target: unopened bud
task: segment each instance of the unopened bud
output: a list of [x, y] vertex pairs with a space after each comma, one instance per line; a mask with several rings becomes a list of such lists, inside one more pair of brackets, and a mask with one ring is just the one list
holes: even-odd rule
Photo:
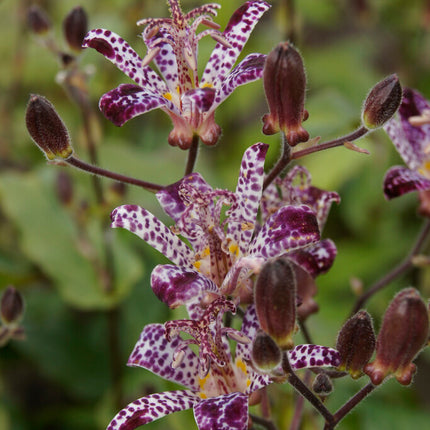
[[371, 90], [364, 103], [362, 115], [362, 124], [368, 129], [374, 129], [382, 126], [392, 117], [399, 108], [402, 98], [402, 90], [397, 74], [392, 74], [375, 85]]
[[365, 310], [361, 310], [351, 317], [343, 326], [340, 331], [337, 339], [336, 348], [340, 354], [341, 362], [337, 369], [349, 372], [352, 378], [356, 379], [362, 376], [363, 367], [368, 363], [371, 358], [375, 348], [376, 339], [370, 315]]
[[66, 127], [53, 106], [46, 98], [38, 95], [31, 95], [27, 108], [26, 115], [26, 125], [30, 135], [36, 144], [45, 154], [48, 160], [61, 159], [66, 159], [72, 156], [73, 150], [70, 144], [70, 138]]
[[312, 385], [312, 389], [314, 393], [320, 396], [324, 397], [330, 394], [333, 390], [333, 384], [330, 378], [327, 374], [323, 373], [319, 373], [314, 380]]
[[8, 286], [1, 297], [1, 301], [0, 305], [2, 322], [6, 325], [14, 324], [18, 324], [23, 316], [24, 310], [24, 302], [22, 297], [20, 293], [13, 286]]
[[404, 385], [409, 385], [416, 370], [416, 366], [411, 362], [427, 343], [429, 334], [429, 317], [427, 307], [417, 290], [413, 288], [406, 288], [396, 295], [386, 310], [377, 340], [375, 360], [367, 365], [364, 370], [371, 380], [373, 384], [378, 385], [390, 374], [394, 375], [398, 382]]
[[269, 135], [276, 133], [280, 130], [284, 132], [289, 145], [294, 146], [301, 142], [309, 141], [309, 134], [301, 125], [302, 121], [307, 118], [307, 113], [304, 109], [306, 78], [302, 57], [292, 44], [284, 41], [268, 54], [265, 64], [263, 74], [263, 80], [265, 92], [270, 112], [263, 117], [263, 133]]
[[291, 349], [294, 345], [293, 340], [293, 336], [296, 326], [296, 280], [293, 267], [288, 261], [281, 259], [266, 262], [262, 268], [255, 285], [254, 297], [257, 315], [261, 328], [274, 339], [277, 344], [282, 350]]
[[300, 321], [304, 321], [312, 314], [319, 311], [319, 307], [313, 297], [317, 294], [317, 287], [314, 278], [304, 269], [300, 266], [292, 262], [296, 279], [297, 293], [297, 297], [300, 301], [300, 303], [297, 307], [297, 316]]
[[38, 35], [42, 35], [46, 33], [51, 29], [52, 25], [49, 18], [44, 10], [37, 6], [33, 5], [28, 10], [27, 15], [27, 19], [28, 25], [32, 32]]
[[79, 51], [82, 49], [82, 43], [85, 36], [88, 31], [88, 23], [87, 16], [83, 8], [78, 6], [71, 10], [64, 20], [63, 25], [64, 34], [68, 44], [73, 49]]
[[253, 343], [252, 348], [251, 357], [254, 367], [258, 370], [263, 373], [270, 373], [275, 369], [280, 366], [282, 359], [282, 355], [281, 351], [273, 339], [267, 334], [260, 330], [258, 331]]

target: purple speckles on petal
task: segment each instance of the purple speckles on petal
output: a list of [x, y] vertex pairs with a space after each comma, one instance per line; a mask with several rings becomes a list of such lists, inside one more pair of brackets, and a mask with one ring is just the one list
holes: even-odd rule
[[384, 180], [384, 194], [387, 199], [391, 199], [402, 195], [409, 192], [422, 190], [420, 191], [430, 190], [430, 180], [419, 173], [401, 166], [393, 166], [386, 174]]
[[318, 345], [307, 344], [305, 345], [299, 345], [288, 352], [290, 363], [293, 369], [299, 369], [311, 367], [337, 367], [340, 363], [340, 356], [339, 352], [332, 348]]
[[[111, 213], [112, 227], [116, 227], [125, 228], [132, 232], [144, 240], [154, 248], [166, 256], [171, 261], [183, 267], [193, 268], [192, 263], [194, 256], [190, 248], [168, 228], [149, 212], [144, 209], [134, 205], [125, 205], [117, 208]], [[153, 238], [149, 237], [151, 232], [153, 232]]]
[[87, 42], [86, 46], [95, 49], [100, 53], [106, 57], [110, 59], [114, 58], [115, 54], [115, 52], [113, 48], [109, 42], [103, 39], [99, 38], [93, 38]]
[[171, 413], [182, 410], [189, 409], [199, 402], [199, 397], [190, 391], [174, 391], [158, 394], [153, 394], [142, 398], [135, 401], [118, 413], [108, 426], [106, 430], [133, 430], [138, 427], [153, 421]]
[[204, 400], [194, 406], [194, 413], [196, 422], [200, 430], [243, 430], [247, 429], [248, 419], [248, 396], [242, 393], [234, 393]]
[[280, 209], [268, 219], [259, 233], [251, 244], [249, 254], [253, 256], [261, 256], [267, 258], [271, 258], [318, 241], [319, 239], [319, 232], [317, 220], [313, 212], [308, 206], [301, 205], [299, 206], [285, 206]]
[[198, 380], [198, 358], [191, 349], [187, 348], [181, 366], [173, 369], [172, 365], [174, 353], [182, 340], [178, 337], [174, 338], [171, 342], [166, 341], [164, 325], [160, 324], [150, 324], [145, 327], [128, 360], [128, 366], [145, 368], [165, 379], [175, 382], [193, 390], [199, 389]]

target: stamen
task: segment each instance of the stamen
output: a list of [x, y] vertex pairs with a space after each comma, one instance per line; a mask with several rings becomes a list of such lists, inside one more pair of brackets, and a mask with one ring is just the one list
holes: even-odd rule
[[147, 55], [143, 58], [142, 63], [142, 67], [144, 67], [150, 64], [153, 59], [157, 56], [161, 49], [160, 47], [156, 47], [148, 51]]

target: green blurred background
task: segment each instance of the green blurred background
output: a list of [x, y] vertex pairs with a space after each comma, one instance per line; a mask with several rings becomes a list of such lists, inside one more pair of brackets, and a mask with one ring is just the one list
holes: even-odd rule
[[[184, 316], [159, 303], [148, 286], [152, 267], [166, 260], [129, 232], [106, 230], [110, 210], [123, 203], [141, 204], [169, 224], [152, 194], [131, 186], [119, 193], [108, 180], [101, 180], [107, 197], [103, 206], [96, 203], [90, 176], [61, 166], [50, 166], [28, 136], [23, 118], [30, 92], [43, 95], [53, 102], [68, 128], [78, 157], [88, 160], [81, 114], [54, 79], [59, 71], [57, 59], [41, 45], [27, 27], [26, 14], [31, 3], [43, 7], [51, 18], [58, 43], [65, 48], [61, 21], [78, 2], [72, 0], [54, 1], [2, 0], [0, 8], [0, 290], [11, 284], [20, 290], [26, 301], [25, 327], [27, 340], [11, 342], [0, 350], [0, 430], [104, 429], [119, 407], [149, 392], [170, 389], [174, 386], [140, 369], [126, 368], [125, 362], [145, 324]], [[398, 73], [403, 85], [417, 88], [430, 98], [430, 2], [425, 0], [298, 0], [294, 2], [277, 0], [258, 24], [241, 56], [251, 52], [267, 53], [280, 41], [291, 37], [302, 53], [307, 70], [307, 106], [310, 116], [305, 126], [311, 135], [327, 140], [348, 132], [359, 126], [361, 105], [370, 88], [389, 73]], [[350, 285], [351, 277], [360, 278], [365, 288], [401, 261], [412, 245], [422, 222], [416, 213], [417, 199], [415, 193], [387, 203], [381, 193], [384, 171], [401, 160], [381, 130], [358, 143], [372, 153], [368, 156], [339, 148], [310, 156], [302, 162], [310, 169], [316, 186], [338, 192], [343, 202], [332, 209], [324, 234], [336, 242], [339, 254], [331, 271], [318, 279], [320, 312], [310, 317], [308, 327], [315, 342], [333, 347], [338, 331], [350, 311], [355, 297]], [[164, 185], [182, 177], [187, 153], [166, 144], [171, 125], [169, 118], [158, 110], [139, 117], [117, 129], [98, 112], [97, 101], [102, 94], [129, 79], [93, 49], [81, 53], [81, 68], [91, 67], [89, 93], [96, 116], [93, 120], [100, 166]], [[202, 148], [196, 168], [214, 187], [234, 189], [243, 150], [259, 140], [270, 143], [267, 167], [277, 158], [280, 138], [263, 136], [260, 119], [267, 110], [260, 81], [237, 89], [215, 115], [224, 132], [216, 148]], [[430, 419], [430, 355], [428, 351], [419, 356], [417, 377], [412, 388], [403, 388], [391, 379], [339, 425], [339, 429], [426, 429]], [[134, 22], [144, 17], [167, 17], [167, 5], [161, 0], [86, 0], [84, 7], [89, 17], [89, 28], [104, 27], [121, 34], [143, 57], [145, 50]], [[424, 269], [411, 271], [388, 286], [367, 304], [377, 328], [390, 298], [401, 288], [413, 285], [429, 298], [429, 272]], [[295, 403], [289, 386], [275, 386], [273, 390], [279, 429], [287, 429]], [[367, 381], [338, 381], [327, 406], [334, 411]], [[176, 429], [193, 428], [191, 411], [176, 414], [149, 425], [149, 429]], [[57, 183], [65, 171], [73, 184], [73, 199], [66, 205], [58, 198]], [[220, 0], [222, 7], [216, 20], [224, 28], [230, 15], [243, 2]], [[113, 290], [106, 293], [103, 280], [106, 275], [106, 242], [112, 250]], [[307, 407], [303, 429], [322, 429], [322, 421]], [[202, 68], [207, 60], [215, 42], [203, 38], [198, 55]], [[185, 12], [202, 2], [181, 0]]]

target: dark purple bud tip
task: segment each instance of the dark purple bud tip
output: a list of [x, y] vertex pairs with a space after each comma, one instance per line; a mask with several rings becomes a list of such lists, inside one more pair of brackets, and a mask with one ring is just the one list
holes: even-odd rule
[[255, 284], [254, 297], [257, 315], [261, 328], [274, 339], [278, 346], [283, 350], [291, 349], [294, 345], [293, 338], [296, 328], [296, 279], [293, 267], [287, 260], [277, 259], [278, 260], [269, 261], [263, 266]]
[[24, 302], [21, 294], [12, 286], [8, 286], [4, 292], [2, 296], [0, 305], [1, 315], [2, 322], [6, 325], [15, 324], [19, 323], [23, 315], [24, 311]]
[[369, 93], [364, 103], [362, 114], [362, 124], [368, 129], [374, 129], [382, 126], [393, 116], [400, 106], [402, 98], [402, 89], [397, 74], [392, 74], [381, 81], [374, 86]]
[[28, 25], [32, 32], [39, 35], [42, 35], [46, 33], [51, 29], [52, 25], [49, 18], [44, 10], [37, 6], [33, 4], [28, 10], [27, 15], [27, 19]]
[[413, 288], [406, 288], [398, 293], [387, 308], [377, 340], [376, 347], [376, 356], [374, 361], [365, 366], [364, 371], [370, 378], [373, 384], [378, 385], [390, 374], [394, 375], [398, 382], [404, 385], [409, 385], [416, 370], [416, 366], [411, 362], [427, 343], [429, 335], [429, 316], [427, 307], [417, 290]]
[[363, 367], [369, 362], [375, 349], [376, 339], [371, 318], [369, 314], [364, 310], [358, 312], [347, 321], [343, 326], [340, 331], [337, 339], [336, 348], [340, 354], [341, 358], [341, 362], [337, 369], [349, 372], [352, 378], [356, 379], [362, 376]]
[[280, 130], [285, 133], [288, 143], [292, 146], [309, 139], [309, 135], [301, 125], [302, 121], [308, 117], [307, 113], [304, 108], [305, 93], [306, 85], [306, 77], [302, 57], [292, 44], [286, 42], [281, 43], [267, 56], [263, 72], [263, 80], [265, 92], [270, 112], [263, 117], [263, 133], [268, 135], [276, 133]]
[[257, 334], [254, 340], [252, 348], [251, 356], [254, 367], [258, 370], [263, 373], [269, 373], [281, 365], [282, 355], [281, 351], [274, 340], [267, 334], [260, 330]]
[[86, 34], [88, 30], [88, 23], [87, 16], [83, 8], [78, 6], [73, 8], [65, 18], [63, 22], [63, 29], [65, 37], [69, 46], [76, 51], [80, 51], [82, 48], [82, 43]]
[[314, 380], [312, 385], [312, 389], [314, 392], [316, 394], [323, 397], [328, 396], [333, 390], [333, 386], [332, 382], [330, 378], [327, 374], [323, 373], [319, 373]]
[[61, 159], [67, 159], [72, 155], [73, 150], [70, 144], [70, 138], [66, 127], [53, 106], [46, 98], [38, 95], [31, 95], [27, 108], [26, 115], [26, 125], [30, 135], [36, 144], [45, 154], [48, 160]]

